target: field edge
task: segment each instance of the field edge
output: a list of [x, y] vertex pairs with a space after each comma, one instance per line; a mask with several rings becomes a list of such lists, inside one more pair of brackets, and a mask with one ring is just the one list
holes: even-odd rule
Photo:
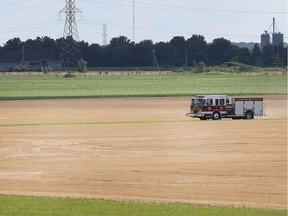
[[[146, 215], [157, 215], [161, 212], [161, 215], [174, 215], [175, 213], [180, 216], [183, 215], [191, 215], [191, 213], [196, 213], [199, 215], [207, 216], [212, 214], [217, 215], [223, 215], [227, 216], [231, 215], [272, 216], [285, 216], [287, 213], [287, 209], [265, 208], [256, 208], [243, 206], [239, 207], [231, 205], [226, 206], [209, 204], [195, 204], [176, 202], [166, 202], [146, 201], [124, 200], [103, 199], [91, 198], [54, 197], [50, 196], [40, 196], [18, 195], [6, 195], [0, 193], [0, 203], [4, 204], [5, 208], [0, 208], [0, 214], [8, 212], [4, 209], [14, 209], [9, 212], [21, 213], [26, 216], [25, 211], [29, 213], [37, 211], [44, 212], [49, 210], [52, 216], [56, 211], [60, 215], [78, 215], [74, 212], [85, 212], [94, 213], [100, 209], [103, 214], [96, 214], [99, 215]], [[123, 211], [126, 214], [118, 214]], [[47, 213], [43, 215], [51, 215]]]

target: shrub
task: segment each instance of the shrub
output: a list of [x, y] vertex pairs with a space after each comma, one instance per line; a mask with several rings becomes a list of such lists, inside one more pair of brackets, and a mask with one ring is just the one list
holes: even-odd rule
[[196, 71], [194, 72], [198, 73], [202, 73], [205, 72], [205, 68], [206, 66], [204, 62], [202, 61], [201, 60], [198, 64], [194, 59], [193, 63]]
[[236, 62], [226, 62], [220, 65], [222, 66], [220, 67], [225, 68], [229, 68], [231, 72], [252, 72], [256, 71], [256, 68], [253, 66], [248, 65]]
[[54, 70], [50, 67], [42, 67], [42, 70], [44, 74], [48, 74], [48, 73], [53, 71]]
[[73, 73], [70, 71], [68, 72], [65, 74], [64, 74], [63, 78], [77, 78], [77, 74]]

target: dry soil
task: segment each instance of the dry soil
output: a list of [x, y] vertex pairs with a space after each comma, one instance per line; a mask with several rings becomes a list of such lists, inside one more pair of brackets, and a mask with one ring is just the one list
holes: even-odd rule
[[264, 96], [266, 117], [250, 120], [242, 120], [200, 121], [184, 116], [189, 110], [190, 97], [144, 98], [125, 98], [65, 100], [0, 101], [0, 194], [9, 194], [89, 198], [165, 202], [174, 202], [228, 206], [243, 206], [265, 208], [286, 208], [287, 196], [287, 96]]

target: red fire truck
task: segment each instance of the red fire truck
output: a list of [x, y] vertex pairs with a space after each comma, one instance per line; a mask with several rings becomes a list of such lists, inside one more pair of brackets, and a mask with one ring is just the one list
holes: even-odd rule
[[244, 119], [253, 119], [256, 117], [264, 116], [263, 105], [263, 98], [259, 97], [232, 97], [225, 95], [199, 95], [191, 97], [190, 113], [185, 114], [190, 117], [197, 118], [204, 120], [211, 119], [216, 120], [220, 120], [221, 118]]

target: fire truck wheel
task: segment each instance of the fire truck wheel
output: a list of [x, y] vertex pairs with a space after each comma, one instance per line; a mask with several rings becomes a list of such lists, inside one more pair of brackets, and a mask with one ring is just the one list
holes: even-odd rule
[[251, 111], [247, 111], [245, 115], [245, 119], [248, 119], [249, 120], [254, 118], [253, 113]]
[[215, 120], [220, 120], [221, 118], [221, 116], [219, 112], [214, 112], [212, 116], [212, 119]]

